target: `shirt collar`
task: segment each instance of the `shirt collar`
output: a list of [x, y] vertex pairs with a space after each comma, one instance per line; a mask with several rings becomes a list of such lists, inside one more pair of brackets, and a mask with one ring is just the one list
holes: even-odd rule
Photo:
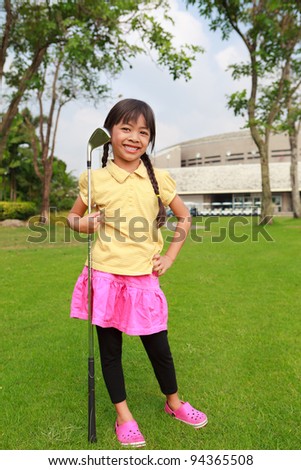
[[[107, 169], [110, 174], [117, 182], [122, 183], [132, 174], [116, 165], [112, 160], [109, 160], [106, 166]], [[136, 170], [135, 169], [134, 173], [143, 178], [144, 178], [148, 177], [146, 168], [142, 161], [140, 164]]]

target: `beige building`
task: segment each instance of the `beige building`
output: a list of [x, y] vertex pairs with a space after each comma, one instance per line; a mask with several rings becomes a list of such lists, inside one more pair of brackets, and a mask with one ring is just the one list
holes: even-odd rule
[[[191, 208], [196, 208], [200, 214], [260, 214], [261, 188], [261, 171], [258, 151], [248, 130], [212, 136], [187, 141], [162, 150], [154, 158], [154, 165], [159, 168], [167, 168], [177, 183], [177, 190], [187, 205]], [[290, 160], [291, 153], [287, 134], [280, 134], [271, 136], [270, 147], [269, 163], [271, 189], [276, 213], [288, 214], [292, 212], [291, 199]], [[299, 184], [301, 190], [301, 161], [299, 167]], [[301, 149], [299, 145], [299, 162], [301, 159]]]

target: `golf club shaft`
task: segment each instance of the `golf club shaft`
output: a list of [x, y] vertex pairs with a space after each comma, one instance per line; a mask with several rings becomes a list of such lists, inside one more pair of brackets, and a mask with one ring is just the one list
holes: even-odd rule
[[88, 391], [89, 389], [88, 398], [88, 441], [92, 443], [97, 441], [96, 430], [96, 424], [95, 401], [95, 374], [94, 361], [94, 357], [88, 357]]
[[[96, 432], [96, 419], [95, 396], [95, 376], [94, 353], [94, 343], [92, 317], [93, 303], [92, 280], [92, 234], [88, 233], [88, 238], [88, 340], [89, 344], [88, 365], [88, 441], [92, 443], [97, 441]], [[88, 188], [88, 214], [90, 215], [92, 211], [91, 186], [91, 158], [93, 149], [94, 149], [99, 147], [110, 141], [110, 134], [105, 128], [97, 128], [91, 136], [88, 143], [87, 154], [87, 166]]]
[[[89, 349], [88, 364], [88, 441], [92, 443], [97, 441], [96, 430], [96, 421], [95, 398], [95, 376], [94, 353], [94, 344], [92, 318], [92, 234], [88, 233], [88, 238], [88, 330], [88, 345]], [[92, 209], [91, 204], [91, 150], [88, 149], [87, 169], [88, 177], [88, 214], [91, 214]]]

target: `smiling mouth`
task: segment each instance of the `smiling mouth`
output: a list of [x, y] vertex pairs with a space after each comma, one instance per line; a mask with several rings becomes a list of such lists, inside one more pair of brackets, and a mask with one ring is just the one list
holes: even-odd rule
[[124, 147], [127, 152], [131, 153], [135, 153], [141, 149], [138, 147], [134, 147], [125, 145]]

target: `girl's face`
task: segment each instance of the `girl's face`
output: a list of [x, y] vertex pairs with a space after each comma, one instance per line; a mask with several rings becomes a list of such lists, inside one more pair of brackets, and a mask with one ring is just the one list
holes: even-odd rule
[[134, 172], [138, 167], [140, 163], [140, 157], [146, 152], [150, 139], [150, 131], [146, 123], [144, 116], [141, 114], [136, 122], [130, 121], [128, 123], [120, 122], [113, 126], [111, 133], [111, 142], [114, 158], [114, 163], [129, 172]]

